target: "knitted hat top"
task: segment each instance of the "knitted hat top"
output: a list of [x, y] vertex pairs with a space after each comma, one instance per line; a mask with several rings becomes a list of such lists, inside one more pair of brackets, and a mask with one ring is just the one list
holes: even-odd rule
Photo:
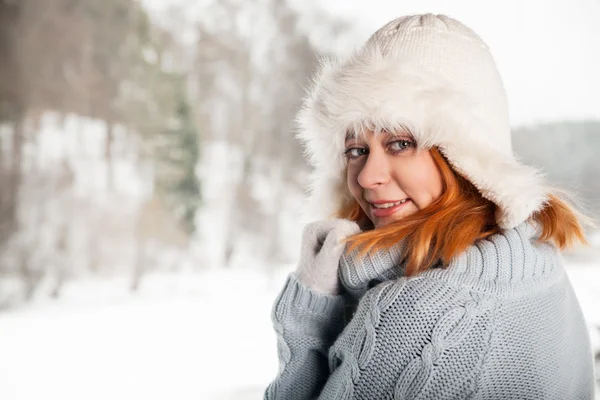
[[372, 35], [365, 44], [349, 57], [324, 59], [297, 119], [299, 130], [297, 137], [304, 143], [306, 153], [313, 168], [308, 206], [305, 216], [309, 219], [324, 219], [332, 216], [352, 199], [345, 182], [344, 140], [347, 132], [362, 132], [366, 129], [396, 131], [404, 128], [411, 132], [420, 148], [438, 147], [455, 170], [476, 186], [483, 196], [498, 205], [497, 221], [501, 228], [509, 229], [518, 225], [542, 207], [548, 196], [538, 171], [517, 161], [512, 153], [507, 101], [503, 85], [488, 47], [473, 31], [454, 19], [441, 15], [426, 14], [402, 17], [388, 23]]

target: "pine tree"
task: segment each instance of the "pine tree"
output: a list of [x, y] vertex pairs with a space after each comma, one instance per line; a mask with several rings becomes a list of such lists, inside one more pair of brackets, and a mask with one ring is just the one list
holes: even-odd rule
[[200, 185], [195, 173], [196, 166], [199, 158], [199, 142], [198, 131], [194, 122], [191, 107], [187, 98], [184, 84], [185, 80], [184, 76], [178, 76], [174, 79], [179, 81], [176, 93], [174, 117], [169, 127], [165, 133], [165, 139], [157, 152], [158, 159], [156, 187], [158, 192], [164, 196], [175, 213], [179, 217], [187, 231], [191, 233], [195, 230], [194, 223], [195, 213], [200, 204]]

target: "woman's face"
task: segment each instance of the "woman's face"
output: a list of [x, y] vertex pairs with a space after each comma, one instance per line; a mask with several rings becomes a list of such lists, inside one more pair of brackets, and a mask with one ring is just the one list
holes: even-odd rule
[[429, 205], [441, 195], [443, 187], [440, 173], [429, 151], [417, 150], [415, 140], [407, 133], [392, 134], [385, 132], [378, 134], [368, 130], [365, 135], [347, 136], [345, 143], [345, 156], [348, 162], [347, 175], [347, 185], [352, 195], [376, 228], [382, 227], [392, 222], [397, 221]]

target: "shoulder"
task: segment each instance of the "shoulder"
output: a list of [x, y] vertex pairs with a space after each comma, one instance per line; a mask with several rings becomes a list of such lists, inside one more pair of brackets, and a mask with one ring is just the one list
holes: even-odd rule
[[562, 258], [558, 250], [552, 243], [539, 240], [539, 232], [531, 223], [524, 223], [515, 228], [478, 241], [454, 258], [443, 268], [423, 272], [421, 276], [434, 280], [442, 281], [456, 287], [461, 287], [473, 292], [483, 293], [503, 299], [518, 298], [531, 295], [552, 286], [565, 280], [565, 273]]

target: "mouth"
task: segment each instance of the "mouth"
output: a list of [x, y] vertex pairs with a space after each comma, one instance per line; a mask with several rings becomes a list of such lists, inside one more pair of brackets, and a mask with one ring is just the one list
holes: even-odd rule
[[374, 217], [385, 217], [390, 216], [405, 206], [410, 202], [409, 198], [395, 201], [379, 201], [375, 203], [369, 202], [371, 208], [371, 212]]

